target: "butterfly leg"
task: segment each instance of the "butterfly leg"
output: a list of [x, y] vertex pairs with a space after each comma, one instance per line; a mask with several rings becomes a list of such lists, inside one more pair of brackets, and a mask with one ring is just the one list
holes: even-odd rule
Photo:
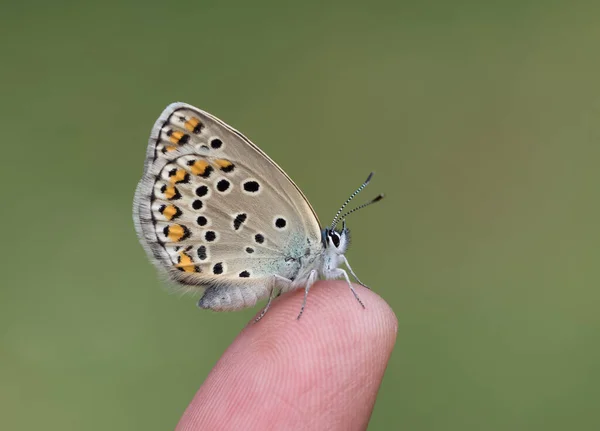
[[[284, 288], [289, 286], [292, 282], [289, 279], [276, 275], [272, 278], [270, 294], [268, 301], [265, 307], [260, 314], [255, 320], [255, 323], [262, 319], [269, 309], [271, 304], [272, 300], [280, 296]], [[277, 288], [279, 284], [280, 288], [278, 289]], [[274, 294], [277, 289], [277, 293]]]
[[300, 319], [300, 317], [301, 317], [305, 308], [307, 299], [308, 293], [311, 287], [316, 281], [318, 278], [318, 271], [316, 270], [312, 270], [309, 275], [306, 283], [304, 297], [300, 312], [296, 319]]
[[261, 320], [267, 312], [269, 309], [272, 301], [274, 297], [273, 294], [275, 288], [273, 286], [270, 293], [268, 301], [265, 307], [261, 312], [259, 316], [255, 318], [255, 323]]
[[352, 284], [350, 280], [346, 271], [340, 268], [337, 268], [332, 270], [327, 274], [327, 278], [337, 278], [344, 277], [348, 284], [348, 285], [357, 301], [358, 301], [363, 308], [366, 308], [364, 304], [359, 297]]
[[371, 288], [362, 282], [360, 280], [353, 271], [347, 259], [343, 254], [342, 256], [341, 256], [344, 262], [344, 263], [349, 270], [351, 274], [358, 283], [362, 286], [370, 290], [371, 290]]

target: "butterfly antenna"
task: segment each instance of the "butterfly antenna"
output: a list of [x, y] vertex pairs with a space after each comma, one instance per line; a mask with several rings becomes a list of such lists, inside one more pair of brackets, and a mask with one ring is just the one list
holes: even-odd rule
[[385, 194], [380, 194], [370, 201], [355, 208], [347, 212], [338, 218], [340, 219], [344, 219], [349, 215], [357, 211], [383, 199], [384, 195]]
[[372, 171], [367, 178], [360, 187], [357, 188], [344, 203], [337, 212], [333, 220], [331, 225], [331, 229], [333, 230], [337, 224], [340, 218], [340, 215], [344, 209], [356, 195], [358, 195], [369, 183], [374, 173]]

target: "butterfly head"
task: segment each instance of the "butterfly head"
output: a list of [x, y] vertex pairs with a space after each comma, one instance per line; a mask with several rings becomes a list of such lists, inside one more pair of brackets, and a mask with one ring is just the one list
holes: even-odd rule
[[[370, 201], [342, 214], [344, 209], [356, 195], [358, 195], [369, 183], [374, 173], [371, 173], [366, 180], [343, 204], [336, 214], [332, 222], [331, 226], [322, 230], [322, 242], [324, 247], [328, 250], [333, 250], [339, 254], [344, 254], [348, 247], [350, 242], [350, 233], [346, 225], [345, 217], [365, 207], [381, 200], [385, 195], [380, 194]], [[335, 229], [340, 220], [342, 221], [342, 230]]]
[[344, 254], [346, 251], [350, 243], [350, 231], [346, 226], [345, 219], [342, 224], [342, 230], [327, 228], [322, 229], [322, 242], [325, 249], [334, 251], [337, 254]]

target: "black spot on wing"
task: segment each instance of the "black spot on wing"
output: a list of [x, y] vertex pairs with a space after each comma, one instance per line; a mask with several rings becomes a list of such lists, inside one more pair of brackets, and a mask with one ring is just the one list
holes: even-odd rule
[[255, 193], [259, 191], [260, 187], [260, 186], [258, 182], [253, 180], [250, 180], [245, 182], [244, 181], [243, 186], [244, 190], [250, 193]]
[[213, 273], [216, 275], [222, 274], [223, 272], [223, 266], [222, 262], [218, 262], [220, 263], [216, 263], [213, 267]]
[[247, 214], [243, 213], [240, 213], [239, 215], [238, 213], [233, 222], [233, 226], [235, 230], [239, 230], [242, 225], [246, 220], [247, 218]]

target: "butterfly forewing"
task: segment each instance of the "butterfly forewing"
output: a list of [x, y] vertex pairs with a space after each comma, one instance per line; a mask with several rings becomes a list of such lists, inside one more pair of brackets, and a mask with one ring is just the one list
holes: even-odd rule
[[153, 127], [148, 149], [144, 175], [137, 189], [134, 204], [134, 216], [138, 233], [147, 251], [159, 268], [166, 270], [173, 280], [186, 284], [205, 286], [217, 283], [241, 283], [267, 279], [273, 275], [288, 277], [297, 271], [297, 265], [290, 265], [290, 256], [301, 256], [306, 248], [314, 247], [320, 241], [320, 226], [315, 214], [303, 194], [282, 170], [257, 147], [241, 134], [213, 116], [189, 105], [178, 103], [168, 106]]

